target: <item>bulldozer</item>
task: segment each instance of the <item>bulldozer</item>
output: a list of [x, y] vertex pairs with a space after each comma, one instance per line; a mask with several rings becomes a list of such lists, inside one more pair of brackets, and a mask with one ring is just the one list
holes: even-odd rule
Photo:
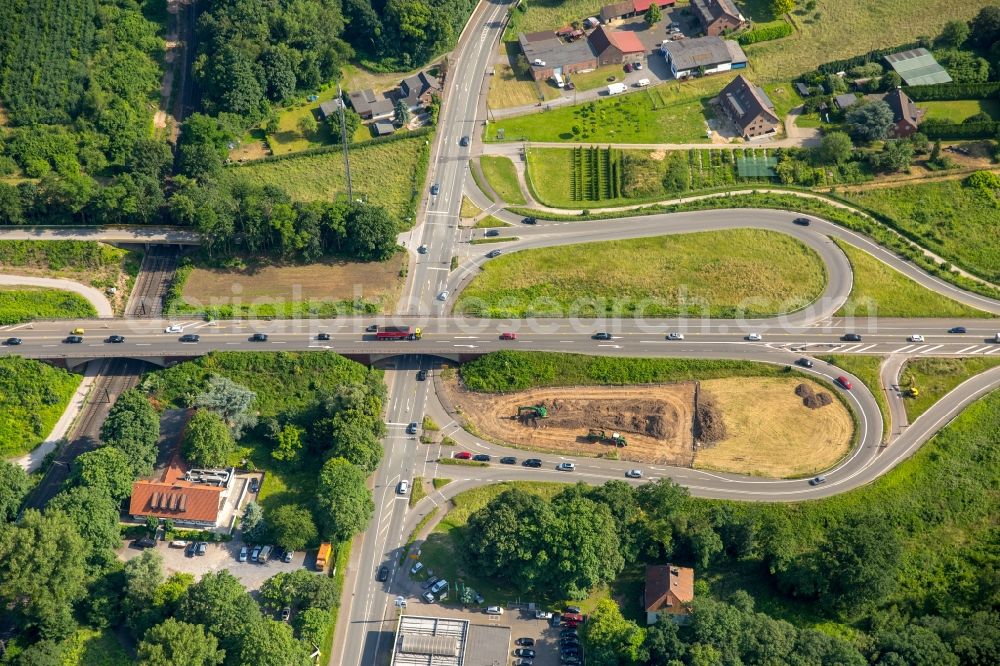
[[627, 442], [625, 438], [616, 432], [608, 436], [605, 430], [589, 429], [586, 438], [589, 443], [605, 443], [612, 444], [618, 447], [623, 447], [627, 446]]
[[548, 418], [548, 409], [542, 405], [535, 405], [533, 406], [519, 406], [516, 415], [512, 418], [519, 419], [523, 419], [527, 418], [531, 419], [540, 418]]

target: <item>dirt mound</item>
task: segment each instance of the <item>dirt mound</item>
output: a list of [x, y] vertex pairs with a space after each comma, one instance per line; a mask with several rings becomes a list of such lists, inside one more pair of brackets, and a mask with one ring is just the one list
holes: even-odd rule
[[726, 427], [720, 410], [716, 404], [715, 400], [702, 394], [696, 409], [695, 420], [695, 436], [702, 447], [710, 446], [724, 440], [727, 435]]
[[803, 383], [796, 386], [795, 391], [796, 395], [801, 396], [799, 397], [807, 398], [814, 395], [813, 387]]
[[661, 440], [676, 436], [680, 413], [675, 405], [659, 400], [646, 400], [642, 399], [618, 400], [561, 399], [557, 400], [544, 400], [539, 403], [548, 410], [548, 419], [530, 419], [529, 424], [540, 429], [580, 430], [584, 435], [588, 429], [604, 429], [647, 436]]
[[827, 393], [822, 391], [818, 392], [814, 391], [812, 387], [806, 384], [799, 384], [795, 389], [796, 395], [803, 398], [803, 404], [810, 409], [818, 409], [832, 403], [832, 397]]

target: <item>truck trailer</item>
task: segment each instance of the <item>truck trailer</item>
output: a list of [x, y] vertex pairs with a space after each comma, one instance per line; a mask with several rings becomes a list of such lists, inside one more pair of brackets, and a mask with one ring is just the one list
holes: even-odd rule
[[376, 333], [377, 340], [420, 340], [422, 332], [420, 328], [412, 328], [408, 326], [379, 326]]

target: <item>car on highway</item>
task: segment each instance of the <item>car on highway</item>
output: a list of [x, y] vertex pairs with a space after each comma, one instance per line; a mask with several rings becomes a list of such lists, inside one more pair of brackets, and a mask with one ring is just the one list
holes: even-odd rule
[[470, 142], [470, 138], [467, 136], [462, 136], [459, 142], [460, 146], [465, 147], [469, 146]]
[[179, 341], [183, 343], [196, 343], [200, 341], [200, 336], [196, 334], [185, 334], [179, 337]]
[[183, 331], [183, 327], [179, 325], [171, 325], [166, 327], [164, 331], [166, 333], [180, 333]]
[[284, 607], [280, 612], [280, 619], [282, 622], [286, 622], [289, 620], [291, 611], [289, 607]]
[[254, 342], [267, 342], [268, 338], [268, 335], [263, 333], [254, 333], [249, 339], [249, 341]]
[[319, 341], [328, 341], [332, 338], [331, 337], [329, 333], [322, 332], [317, 335], [316, 339]]
[[378, 570], [376, 577], [378, 582], [384, 582], [388, 580], [389, 574], [389, 569], [387, 565], [382, 565]]
[[575, 464], [568, 462], [559, 463], [556, 467], [556, 470], [561, 471], [575, 471]]
[[809, 484], [814, 486], [822, 484], [826, 482], [826, 477], [821, 475], [810, 479]]
[[453, 457], [456, 459], [464, 460], [468, 460], [472, 458], [472, 453], [468, 451], [462, 451], [460, 452], [456, 452]]
[[837, 376], [836, 382], [846, 390], [852, 390], [852, 383], [844, 376]]
[[917, 342], [924, 343], [924, 337], [919, 334], [912, 334], [907, 339], [908, 342]]
[[411, 422], [407, 425], [406, 432], [408, 434], [416, 434], [418, 430], [418, 426], [417, 422]]
[[810, 219], [803, 217], [798, 217], [793, 220], [793, 223], [802, 226], [810, 226]]
[[78, 344], [83, 342], [83, 337], [79, 335], [70, 335], [64, 339], [64, 343]]
[[401, 480], [398, 484], [397, 489], [397, 493], [400, 495], [407, 495], [409, 488], [409, 480]]
[[486, 256], [488, 258], [495, 258], [501, 255], [503, 251], [499, 249], [495, 249], [487, 253]]
[[846, 342], [862, 342], [862, 336], [858, 334], [854, 333], [847, 333], [841, 336], [840, 340]]
[[536, 655], [535, 649], [527, 648], [518, 648], [514, 650], [514, 655], [518, 657], [524, 657], [534, 659]]
[[85, 334], [85, 330], [83, 328], [77, 327], [77, 328], [72, 329], [71, 334], [75, 335], [79, 335], [81, 336]]
[[438, 195], [440, 191], [440, 189], [439, 184], [435, 183], [436, 184], [433, 184], [430, 191], [432, 195]]
[[967, 331], [966, 327], [962, 326], [956, 326], [948, 330], [948, 333], [953, 334], [965, 334]]
[[599, 340], [612, 340], [613, 336], [608, 332], [596, 332], [592, 337], [592, 339]]
[[534, 217], [532, 217], [528, 216], [530, 217], [525, 217], [521, 220], [522, 224], [530, 225], [534, 225], [537, 223], [537, 219]]
[[517, 340], [517, 334], [513, 332], [502, 332], [499, 337], [500, 340]]
[[642, 478], [643, 474], [641, 470], [637, 469], [629, 469], [625, 474], [626, 478], [638, 479]]
[[485, 232], [484, 236], [487, 237], [496, 237], [500, 236], [500, 231], [496, 229], [489, 229]]
[[440, 579], [437, 575], [432, 575], [425, 581], [421, 585], [421, 589], [427, 590], [434, 586], [435, 582], [436, 584]]
[[522, 466], [535, 468], [539, 468], [543, 465], [541, 459], [534, 458], [530, 458], [522, 461]]
[[761, 334], [757, 333], [751, 333], [744, 337], [748, 341], [760, 341], [763, 339], [762, 338]]
[[237, 558], [239, 563], [243, 563], [247, 562], [249, 551], [247, 546], [243, 546], [240, 550]]
[[680, 341], [684, 341], [684, 335], [679, 332], [670, 332], [666, 337], [667, 340]]
[[516, 457], [510, 456], [506, 456], [499, 459], [500, 464], [506, 464], [511, 465], [516, 464], [517, 460]]
[[535, 639], [528, 637], [523, 637], [516, 639], [515, 644], [521, 647], [533, 647], [535, 644]]
[[426, 254], [428, 252], [428, 248], [424, 243], [417, 248], [418, 253], [422, 254]]
[[371, 324], [367, 326], [366, 325], [365, 331], [370, 333], [379, 331], [378, 330], [378, 325], [376, 324]]
[[419, 381], [425, 381], [427, 378], [428, 374], [426, 370], [421, 369], [417, 373], [415, 378]]
[[440, 292], [437, 297], [437, 300], [442, 301], [442, 302], [447, 300], [450, 294], [451, 293], [447, 290]]
[[798, 359], [797, 359], [795, 363], [800, 366], [807, 368], [812, 368], [814, 365], [813, 361], [807, 358], [803, 357]]
[[488, 454], [477, 454], [473, 456], [472, 460], [479, 462], [490, 462], [492, 457]]
[[105, 343], [125, 343], [125, 337], [120, 335], [112, 335], [105, 339]]
[[14, 346], [22, 344], [22, 339], [16, 337], [12, 337], [5, 340], [4, 344], [10, 346]]

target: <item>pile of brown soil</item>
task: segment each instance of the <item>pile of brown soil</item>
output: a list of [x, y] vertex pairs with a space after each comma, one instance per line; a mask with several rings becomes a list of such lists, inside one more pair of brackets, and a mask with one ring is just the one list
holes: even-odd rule
[[799, 384], [795, 390], [795, 394], [803, 398], [803, 404], [810, 409], [817, 409], [832, 403], [832, 396], [825, 392], [816, 392], [809, 386], [805, 384]]
[[721, 412], [714, 400], [702, 393], [697, 406], [695, 417], [695, 435], [699, 443], [703, 447], [711, 446], [725, 439], [727, 435], [727, 431]]

